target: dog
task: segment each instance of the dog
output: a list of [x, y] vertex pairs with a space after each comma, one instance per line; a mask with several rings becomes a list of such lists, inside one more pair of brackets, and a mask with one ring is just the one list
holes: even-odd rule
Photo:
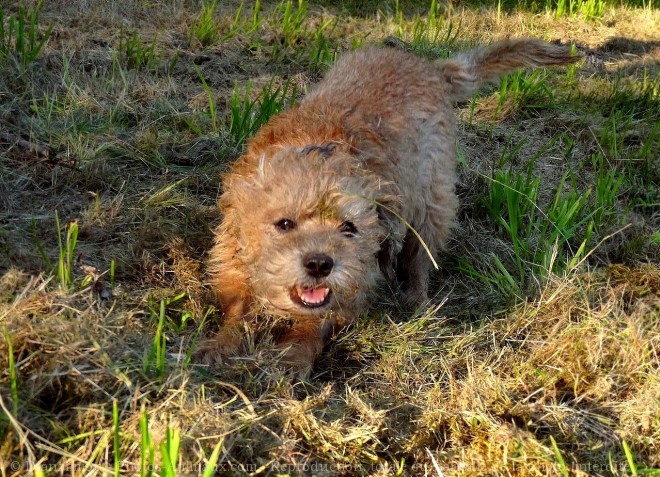
[[569, 48], [534, 39], [511, 39], [480, 47], [445, 60], [427, 60], [400, 49], [371, 46], [343, 55], [320, 83], [296, 105], [274, 117], [249, 141], [246, 151], [223, 178], [224, 191], [218, 201], [224, 218], [217, 229], [209, 263], [210, 284], [224, 312], [224, 321], [217, 335], [201, 343], [199, 350], [204, 362], [211, 364], [240, 353], [245, 333], [264, 315], [287, 318], [289, 325], [276, 341], [285, 351], [283, 363], [304, 375], [309, 372], [329, 337], [365, 312], [380, 281], [385, 280], [396, 285], [406, 306], [414, 307], [426, 303], [432, 261], [447, 241], [459, 203], [456, 195], [455, 104], [469, 99], [479, 88], [519, 68], [567, 65], [577, 60]]

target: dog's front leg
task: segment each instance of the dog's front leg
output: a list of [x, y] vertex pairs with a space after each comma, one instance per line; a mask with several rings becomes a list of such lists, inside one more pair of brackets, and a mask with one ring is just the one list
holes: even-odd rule
[[222, 308], [223, 314], [222, 325], [216, 335], [201, 342], [196, 353], [204, 363], [211, 364], [219, 362], [228, 357], [240, 354], [241, 346], [246, 333], [246, 327], [250, 326], [248, 313], [252, 297], [248, 282], [248, 275], [237, 255], [238, 245], [235, 240], [229, 233], [219, 234], [215, 247], [211, 250], [211, 286]]
[[282, 363], [295, 372], [303, 376], [308, 375], [311, 371], [314, 363], [321, 353], [327, 340], [331, 337], [340, 325], [340, 320], [336, 317], [331, 317], [320, 319], [317, 317], [300, 317], [295, 319], [293, 325], [278, 341], [278, 345], [282, 347], [289, 347], [283, 359]]
[[239, 354], [243, 340], [246, 334], [246, 326], [250, 326], [246, 321], [242, 305], [239, 309], [226, 308], [221, 328], [215, 335], [202, 341], [198, 347], [196, 353], [204, 363], [210, 365], [222, 362], [225, 358]]
[[421, 246], [418, 237], [410, 233], [406, 237], [403, 247], [397, 261], [397, 278], [401, 286], [402, 296], [402, 304], [409, 309], [414, 309], [428, 301], [428, 286], [431, 263], [429, 257]]

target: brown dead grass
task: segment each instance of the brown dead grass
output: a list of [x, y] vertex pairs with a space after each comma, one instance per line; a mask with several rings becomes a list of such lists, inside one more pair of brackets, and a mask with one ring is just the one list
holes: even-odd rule
[[[455, 9], [452, 21], [462, 23], [458, 46], [514, 34], [576, 42], [588, 57], [569, 86], [561, 75], [548, 78], [560, 107], [527, 108], [524, 100], [493, 109], [500, 99], [491, 93], [478, 99], [472, 124], [469, 104], [461, 112], [461, 218], [437, 279], [434, 305], [411, 316], [397, 309], [386, 291], [372, 315], [340, 335], [318, 363], [311, 382], [296, 382], [270, 366], [275, 358], [267, 343], [256, 347], [255, 355], [214, 371], [184, 360], [200, 333], [214, 327], [219, 315], [205, 288], [204, 259], [219, 217], [215, 207], [219, 174], [237, 154], [225, 131], [212, 132], [206, 95], [193, 66], [199, 67], [215, 95], [222, 122], [234, 87], [289, 79], [304, 87], [317, 77], [320, 69], [301, 60], [296, 51], [312, 48], [308, 37], [285, 49], [282, 61], [272, 62], [268, 54], [282, 39], [274, 19], [257, 32], [204, 49], [188, 35], [200, 5], [183, 2], [54, 2], [46, 2], [42, 23], [55, 25], [53, 37], [29, 74], [10, 68], [0, 71], [0, 129], [48, 148], [47, 156], [31, 152], [14, 141], [0, 141], [0, 324], [10, 336], [16, 368], [18, 401], [12, 395], [7, 342], [0, 339], [0, 393], [4, 414], [0, 419], [0, 469], [5, 476], [29, 475], [36, 461], [47, 468], [46, 475], [109, 475], [113, 465], [112, 401], [119, 404], [123, 475], [140, 475], [140, 416], [148, 415], [150, 436], [158, 449], [169, 428], [181, 431], [180, 475], [200, 475], [213, 447], [222, 440], [218, 475], [440, 475], [561, 475], [551, 436], [573, 475], [627, 475], [624, 440], [639, 466], [660, 468], [660, 247], [652, 235], [660, 223], [653, 205], [652, 178], [640, 184], [631, 178], [616, 204], [618, 215], [596, 232], [598, 241], [630, 222], [634, 225], [599, 247], [581, 268], [533, 288], [522, 302], [513, 303], [457, 270], [457, 258], [480, 261], [512, 254], [511, 244], [493, 227], [480, 202], [502, 151], [526, 141], [511, 165], [521, 170], [538, 151], [545, 151], [533, 172], [544, 180], [541, 203], [547, 203], [566, 169], [578, 170], [578, 188], [592, 187], [595, 172], [586, 159], [601, 148], [612, 166], [634, 174], [628, 163], [656, 126], [644, 115], [635, 116], [616, 155], [603, 142], [614, 74], [636, 87], [643, 76], [657, 73], [659, 11], [618, 8], [596, 22], [517, 12], [500, 15], [491, 10]], [[154, 38], [164, 59], [180, 56], [169, 75], [117, 67], [116, 51], [121, 26], [138, 29], [146, 42]], [[76, 219], [80, 229], [74, 290], [63, 292], [36, 248], [39, 241], [54, 264], [58, 253], [54, 210], [65, 224]], [[341, 17], [332, 41], [342, 49], [364, 38], [375, 41], [400, 32], [390, 17]], [[159, 303], [184, 292], [185, 297], [166, 306], [168, 359], [162, 378], [142, 367], [156, 332]], [[312, 7], [310, 25], [341, 10]], [[217, 14], [225, 29], [237, 5], [223, 4]], [[563, 141], [546, 147], [557, 132], [576, 143], [567, 158]], [[94, 276], [90, 287], [79, 286], [85, 274]], [[117, 266], [113, 288], [109, 271], [112, 259]], [[201, 137], [187, 125], [192, 120], [203, 130]]]

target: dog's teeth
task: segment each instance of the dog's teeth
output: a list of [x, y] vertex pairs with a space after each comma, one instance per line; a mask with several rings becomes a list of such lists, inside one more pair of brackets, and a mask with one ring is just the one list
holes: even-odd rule
[[301, 291], [300, 296], [302, 300], [306, 303], [311, 304], [318, 304], [323, 302], [327, 297], [329, 292], [328, 288], [322, 287], [324, 288], [305, 289]]

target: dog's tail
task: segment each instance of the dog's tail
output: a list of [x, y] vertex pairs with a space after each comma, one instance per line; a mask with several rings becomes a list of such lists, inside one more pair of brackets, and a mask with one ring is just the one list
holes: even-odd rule
[[579, 60], [580, 56], [572, 55], [569, 47], [552, 44], [536, 39], [521, 38], [505, 40], [486, 47], [477, 48], [460, 54], [454, 58], [440, 62], [443, 75], [450, 86], [450, 90], [454, 101], [462, 101], [470, 98], [474, 92], [482, 86], [496, 81], [502, 76], [521, 68], [528, 67], [536, 68], [547, 66], [558, 66], [570, 64]]

